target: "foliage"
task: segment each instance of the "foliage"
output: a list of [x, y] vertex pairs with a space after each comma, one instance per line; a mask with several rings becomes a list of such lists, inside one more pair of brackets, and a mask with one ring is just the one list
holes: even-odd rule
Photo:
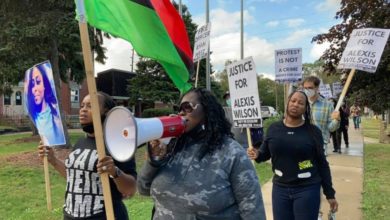
[[[331, 27], [327, 33], [320, 34], [314, 37], [313, 41], [321, 44], [325, 42], [330, 42], [330, 46], [321, 57], [324, 62], [324, 71], [331, 74], [341, 74], [336, 71], [336, 67], [340, 59], [350, 35], [353, 29], [364, 28], [369, 27], [390, 29], [390, 2], [387, 0], [342, 0], [340, 9], [336, 14], [336, 19], [341, 19], [341, 23]], [[390, 87], [388, 86], [390, 82], [390, 46], [388, 43], [382, 55], [381, 61], [375, 74], [371, 74], [360, 71], [358, 71], [352, 82], [349, 90], [352, 98], [360, 104], [370, 107], [377, 112], [381, 112], [390, 107]]]
[[263, 120], [263, 127], [265, 134], [265, 136], [268, 131], [268, 127], [269, 129], [270, 125], [276, 122], [281, 120], [281, 116], [277, 117], [272, 117], [268, 118], [265, 120]]
[[161, 109], [149, 108], [151, 109], [147, 109], [142, 112], [142, 117], [146, 118], [153, 117], [167, 116], [171, 114], [175, 113], [173, 109], [171, 108], [159, 108]]
[[[129, 105], [134, 105], [139, 97], [141, 98], [153, 101], [160, 101], [173, 104], [178, 102], [180, 96], [180, 92], [174, 85], [161, 65], [155, 61], [147, 58], [141, 58], [137, 65], [137, 71], [136, 69], [137, 76], [129, 80], [129, 85], [127, 89], [130, 99]], [[195, 35], [198, 26], [192, 21], [192, 17], [185, 5], [182, 5], [183, 15], [183, 19], [187, 29], [187, 33], [189, 37], [191, 48], [193, 48]], [[205, 87], [205, 76], [206, 64], [205, 60], [201, 60], [199, 67], [199, 76], [198, 87]], [[216, 82], [211, 81], [211, 89], [217, 97], [222, 96], [223, 93]], [[195, 79], [197, 64], [195, 64], [195, 70], [190, 79], [195, 85]], [[178, 5], [174, 2], [175, 7], [178, 8]]]
[[[0, 22], [2, 29], [0, 33], [0, 79], [1, 85], [7, 85], [0, 90], [4, 90], [23, 79], [25, 71], [32, 66], [45, 60], [50, 60], [53, 67], [53, 73], [56, 81], [56, 85], [59, 85], [59, 78], [66, 82], [70, 79], [80, 82], [84, 79], [84, 72], [78, 24], [75, 18], [75, 5], [73, 0], [56, 1], [52, 0], [4, 0], [0, 2]], [[100, 46], [102, 43], [102, 34], [98, 31], [96, 35], [91, 34], [92, 47], [97, 53], [97, 60], [103, 63], [105, 58], [104, 53], [105, 49]]]
[[283, 84], [279, 84], [272, 80], [271, 79], [260, 76], [258, 78], [258, 82], [259, 96], [261, 101], [261, 105], [266, 106], [270, 106], [275, 107], [276, 111], [279, 112], [283, 112], [284, 110], [283, 97], [284, 97], [283, 90]]
[[336, 75], [332, 75], [328, 74], [325, 72], [323, 67], [325, 63], [323, 60], [318, 60], [313, 63], [304, 63], [303, 66], [303, 78], [308, 77], [306, 76], [314, 75], [318, 77], [326, 84], [330, 84], [335, 82], [339, 82], [341, 81], [340, 77], [341, 79], [340, 75], [334, 74]]

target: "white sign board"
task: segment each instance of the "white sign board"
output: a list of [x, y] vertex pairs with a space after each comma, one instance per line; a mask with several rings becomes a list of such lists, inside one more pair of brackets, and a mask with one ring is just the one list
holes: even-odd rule
[[196, 62], [201, 60], [202, 59], [207, 57], [209, 46], [209, 42], [211, 26], [211, 23], [209, 23], [203, 26], [198, 29], [195, 35], [195, 40], [193, 56], [193, 61]]
[[336, 82], [332, 84], [333, 90], [333, 94], [336, 95], [340, 94], [342, 91], [343, 87], [341, 83], [342, 82]]
[[385, 45], [389, 36], [390, 29], [381, 29], [367, 28], [365, 29], [356, 29], [351, 32], [350, 38], [340, 60], [339, 64], [337, 68], [342, 69], [356, 69], [368, 72], [374, 73], [380, 61], [381, 56]]
[[331, 88], [329, 84], [321, 84], [319, 87], [319, 91], [321, 95], [328, 99], [333, 97]]
[[255, 64], [252, 57], [250, 57], [231, 64], [226, 67], [227, 69], [229, 85], [230, 96], [232, 108], [233, 126], [242, 128], [245, 127], [261, 127], [261, 114], [260, 101], [258, 93], [257, 74]]
[[302, 49], [300, 48], [290, 48], [292, 49], [287, 49], [275, 50], [275, 81], [280, 83], [283, 82], [293, 82], [300, 81], [302, 78]]

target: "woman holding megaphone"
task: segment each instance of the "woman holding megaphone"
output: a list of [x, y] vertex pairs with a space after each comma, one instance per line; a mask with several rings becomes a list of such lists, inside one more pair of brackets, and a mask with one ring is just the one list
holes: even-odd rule
[[[79, 120], [86, 135], [85, 137], [79, 139], [65, 160], [65, 162], [57, 158], [52, 148], [42, 145], [38, 146], [39, 156], [43, 159], [43, 155], [47, 155], [49, 163], [66, 179], [67, 183], [66, 188], [64, 210], [63, 208], [64, 219], [88, 219], [95, 220], [106, 219], [102, 186], [100, 179], [99, 174], [105, 172], [110, 175], [110, 186], [115, 218], [123, 220], [128, 219], [127, 210], [121, 199], [134, 195], [136, 191], [136, 167], [134, 159], [124, 162], [119, 162], [115, 160], [110, 156], [106, 156], [100, 160], [98, 158], [95, 139], [91, 107], [90, 97], [88, 94], [83, 100], [80, 107], [79, 116]], [[105, 93], [98, 92], [99, 105], [103, 121], [107, 112], [115, 106], [113, 99]]]
[[225, 116], [224, 110], [209, 90], [199, 88], [190, 90], [182, 98], [180, 104], [179, 115], [183, 117], [186, 122], [184, 134], [173, 140], [166, 146], [161, 142], [156, 140], [149, 143], [149, 158], [144, 164], [138, 180], [138, 189], [140, 194], [151, 196], [155, 202], [153, 220], [179, 219], [222, 219], [226, 220], [241, 219], [254, 219], [258, 220], [265, 219], [265, 215], [260, 185], [255, 170], [242, 146], [232, 138], [231, 125]]

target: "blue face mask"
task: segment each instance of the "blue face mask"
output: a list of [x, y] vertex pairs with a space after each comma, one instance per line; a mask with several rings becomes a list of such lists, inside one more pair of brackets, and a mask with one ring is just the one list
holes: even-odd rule
[[226, 100], [226, 103], [228, 107], [231, 107], [231, 99], [230, 98]]

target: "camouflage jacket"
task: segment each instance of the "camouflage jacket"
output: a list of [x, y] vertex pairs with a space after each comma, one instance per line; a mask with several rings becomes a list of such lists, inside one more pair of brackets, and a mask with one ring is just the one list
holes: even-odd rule
[[254, 168], [247, 156], [245, 150], [233, 139], [226, 137], [223, 144], [222, 148], [206, 155], [199, 161], [197, 154], [199, 151], [200, 143], [196, 141], [192, 141], [186, 143], [183, 149], [173, 156], [165, 166], [159, 167], [155, 167], [149, 162], [145, 162], [138, 180], [138, 189], [141, 195], [151, 195], [155, 203], [155, 207], [154, 220], [193, 220], [197, 219], [208, 220], [235, 220], [239, 219], [252, 220], [260, 220], [265, 219], [265, 214], [260, 185]]

